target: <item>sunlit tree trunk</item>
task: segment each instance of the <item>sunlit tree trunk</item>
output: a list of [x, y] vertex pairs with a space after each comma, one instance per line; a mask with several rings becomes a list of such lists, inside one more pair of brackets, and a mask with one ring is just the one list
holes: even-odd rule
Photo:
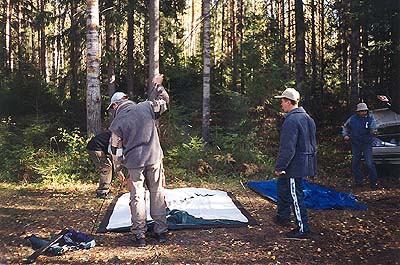
[[[69, 37], [70, 41], [70, 63], [71, 73], [70, 96], [71, 102], [74, 106], [77, 100], [78, 86], [78, 69], [79, 47], [79, 43], [77, 35], [78, 28], [77, 7], [77, 0], [71, 0], [71, 14], [70, 18], [71, 22], [71, 28]], [[88, 5], [93, 1], [88, 0]]]
[[21, 65], [23, 60], [22, 59], [22, 36], [21, 27], [22, 17], [21, 4], [18, 2], [16, 2], [15, 5], [15, 11], [17, 18], [15, 25], [17, 38], [17, 58], [16, 58], [18, 66], [18, 71], [21, 71], [22, 69]]
[[190, 33], [189, 40], [189, 57], [195, 55], [195, 49], [196, 45], [195, 41], [196, 41], [195, 35], [193, 31], [194, 30], [195, 12], [195, 0], [192, 0], [191, 3], [191, 9], [190, 24], [190, 28], [189, 35]]
[[204, 17], [203, 24], [203, 84], [203, 105], [202, 126], [202, 137], [205, 142], [210, 142], [210, 135], [209, 131], [210, 123], [210, 0], [203, 0], [202, 5], [203, 3], [202, 13], [203, 19]]
[[101, 130], [101, 106], [100, 83], [100, 59], [101, 55], [100, 51], [99, 28], [99, 8], [97, 0], [87, 0], [87, 19], [86, 23], [87, 49], [87, 92], [86, 96], [87, 118], [87, 134], [98, 134]]
[[111, 97], [113, 95], [116, 89], [115, 66], [115, 31], [114, 33], [115, 26], [115, 22], [113, 18], [115, 11], [112, 9], [114, 6], [113, 0], [107, 0], [106, 6], [109, 9], [106, 14], [106, 23], [105, 28], [106, 28], [105, 32], [106, 36], [106, 47], [107, 69], [107, 81], [108, 93]]
[[238, 19], [237, 30], [239, 38], [238, 49], [239, 49], [238, 60], [238, 67], [239, 75], [238, 73], [239, 78], [238, 87], [240, 92], [243, 93], [244, 91], [243, 83], [244, 79], [243, 66], [243, 45], [242, 47], [243, 41], [243, 34], [244, 22], [243, 24], [244, 19], [243, 6], [244, 8], [243, 0], [239, 0], [238, 5], [239, 5], [238, 10], [238, 16], [237, 21]]
[[231, 34], [232, 52], [231, 56], [232, 64], [232, 87], [234, 91], [237, 91], [238, 89], [237, 83], [238, 79], [238, 53], [237, 40], [236, 19], [235, 0], [231, 0], [231, 4], [230, 8], [231, 12]]
[[285, 48], [286, 44], [285, 37], [285, 0], [280, 0], [280, 29], [279, 27], [280, 33], [280, 49], [281, 55], [280, 53], [282, 64], [286, 63], [285, 62]]
[[134, 87], [134, 0], [129, 0], [128, 3], [128, 19], [127, 52], [127, 91], [129, 98], [133, 99], [135, 94]]
[[3, 6], [3, 10], [2, 29], [2, 39], [1, 37], [2, 42], [1, 44], [4, 48], [2, 52], [0, 53], [2, 57], [1, 58], [1, 63], [2, 63], [1, 67], [4, 68], [5, 72], [7, 71], [8, 65], [8, 41], [7, 43], [8, 37], [8, 32], [9, 22], [8, 18], [9, 10], [9, 0], [5, 0]]
[[[63, 50], [63, 45], [64, 41], [63, 43], [60, 35], [57, 39], [57, 64], [56, 71], [57, 79], [58, 79], [57, 83], [59, 84], [62, 82], [59, 80], [59, 76], [61, 72], [61, 69], [63, 69], [65, 64], [65, 58]], [[65, 19], [65, 16], [60, 16], [57, 27], [58, 27], [57, 33], [58, 31], [59, 35], [62, 31]], [[61, 88], [63, 87], [59, 85], [59, 96], [64, 95], [65, 98], [65, 93], [64, 89]], [[60, 5], [58, 12], [58, 14], [62, 14], [62, 8]]]
[[293, 62], [292, 57], [292, 23], [291, 6], [292, 6], [291, 3], [292, 0], [288, 0], [288, 25], [287, 30], [288, 48], [287, 52], [288, 56], [289, 74], [289, 78], [292, 79], [293, 74], [292, 65]]
[[226, 36], [225, 25], [225, 15], [226, 13], [225, 4], [222, 5], [221, 20], [221, 56], [220, 61], [221, 59], [220, 67], [219, 80], [220, 78], [219, 86], [222, 87], [223, 87], [224, 83], [224, 78], [225, 62], [224, 62], [226, 58], [225, 57], [225, 40]]
[[151, 90], [153, 87], [152, 80], [155, 74], [159, 73], [159, 0], [149, 0], [149, 20], [150, 24], [149, 37], [149, 67], [148, 86], [148, 90], [147, 94], [150, 95]]
[[[40, 72], [43, 79], [46, 80], [46, 42], [45, 27], [44, 22], [41, 26], [40, 24], [40, 49], [39, 58]], [[44, 0], [40, 0], [40, 11], [43, 15], [45, 11], [45, 4]]]

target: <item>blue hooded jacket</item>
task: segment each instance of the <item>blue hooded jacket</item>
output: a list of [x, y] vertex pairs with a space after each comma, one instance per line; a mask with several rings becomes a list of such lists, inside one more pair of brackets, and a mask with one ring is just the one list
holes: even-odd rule
[[369, 115], [365, 117], [361, 117], [357, 114], [353, 114], [345, 123], [343, 127], [342, 136], [349, 136], [352, 143], [360, 146], [365, 144], [372, 145], [373, 139], [373, 133], [377, 128], [376, 122], [373, 116]]
[[275, 170], [280, 171], [284, 171], [287, 173], [280, 176], [282, 177], [295, 178], [293, 177], [316, 176], [316, 128], [314, 120], [310, 117], [302, 107], [300, 107], [292, 110], [285, 115], [281, 131], [279, 151], [275, 166]]

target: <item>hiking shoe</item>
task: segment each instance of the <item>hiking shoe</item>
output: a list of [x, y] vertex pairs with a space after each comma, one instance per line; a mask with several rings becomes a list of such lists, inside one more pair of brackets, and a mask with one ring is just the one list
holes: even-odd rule
[[156, 232], [154, 236], [158, 243], [165, 243], [167, 241], [166, 234], [167, 233], [164, 233], [158, 234]]
[[290, 219], [284, 219], [277, 216], [276, 216], [273, 218], [273, 222], [278, 225], [284, 227], [289, 227], [291, 226], [291, 222]]
[[96, 196], [96, 198], [105, 199], [109, 199], [107, 200], [113, 199], [113, 196], [112, 196], [107, 193], [103, 193], [101, 194], [97, 193]]
[[310, 232], [301, 232], [297, 229], [295, 229], [285, 234], [285, 238], [289, 239], [300, 240], [304, 240], [309, 239], [310, 236]]
[[142, 247], [140, 248], [146, 247], [146, 241], [144, 237], [138, 237], [140, 238], [135, 237], [134, 239], [134, 243], [136, 247]]

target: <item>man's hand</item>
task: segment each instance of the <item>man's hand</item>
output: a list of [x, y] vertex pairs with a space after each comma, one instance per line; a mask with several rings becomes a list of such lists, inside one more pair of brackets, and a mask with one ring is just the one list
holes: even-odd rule
[[351, 140], [350, 139], [350, 138], [347, 134], [345, 137], [344, 135], [344, 140], [347, 141]]
[[281, 171], [275, 170], [274, 173], [276, 176], [280, 176], [281, 175], [286, 174], [286, 171]]
[[125, 176], [123, 172], [121, 171], [123, 170], [119, 171], [118, 170], [117, 174], [120, 181], [122, 184], [125, 180]]
[[161, 85], [163, 81], [163, 76], [165, 75], [161, 74], [158, 74], [154, 76], [153, 81], [154, 84]]

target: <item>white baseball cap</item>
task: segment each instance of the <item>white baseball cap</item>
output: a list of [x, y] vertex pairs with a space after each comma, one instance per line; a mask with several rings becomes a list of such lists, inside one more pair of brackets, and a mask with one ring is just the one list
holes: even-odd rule
[[111, 108], [112, 104], [121, 102], [123, 99], [127, 99], [128, 97], [125, 93], [121, 92], [115, 92], [111, 98], [110, 104], [108, 105], [107, 110], [109, 110]]
[[286, 98], [291, 100], [298, 101], [300, 100], [300, 95], [298, 91], [296, 89], [292, 88], [286, 88], [281, 95], [275, 96], [273, 97], [276, 98]]

